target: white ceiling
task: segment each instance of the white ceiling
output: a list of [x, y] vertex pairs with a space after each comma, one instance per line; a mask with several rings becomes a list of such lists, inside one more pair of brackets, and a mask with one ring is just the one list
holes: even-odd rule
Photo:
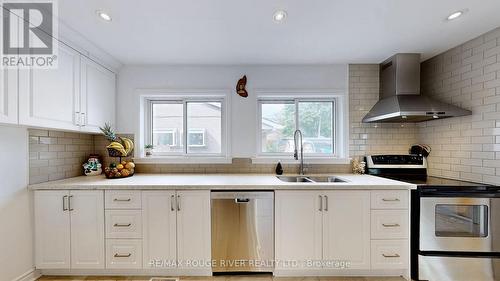
[[[345, 63], [377, 63], [397, 52], [420, 52], [425, 59], [500, 26], [500, 1], [496, 0], [142, 0], [59, 0], [59, 16], [61, 20], [124, 64], [322, 64]], [[275, 24], [272, 17], [277, 8], [287, 10], [288, 17], [283, 24]], [[460, 19], [449, 22], [444, 20], [452, 11], [469, 9]], [[108, 23], [97, 17], [96, 10], [105, 10], [114, 19]]]

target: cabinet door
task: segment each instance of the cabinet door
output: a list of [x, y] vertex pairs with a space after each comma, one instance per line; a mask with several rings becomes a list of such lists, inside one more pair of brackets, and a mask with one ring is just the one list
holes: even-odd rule
[[[288, 270], [294, 269], [298, 270], [307, 268], [312, 269], [304, 262], [321, 260], [322, 254], [322, 217], [320, 197], [318, 192], [314, 191], [275, 191], [275, 230], [276, 260], [281, 262], [276, 265], [277, 269]], [[297, 262], [296, 266], [287, 262]]]
[[[18, 69], [9, 69], [1, 67], [0, 68], [0, 123], [18, 124], [17, 110], [18, 98], [18, 89], [17, 85], [18, 77]], [[15, 21], [17, 18], [11, 15], [11, 21]], [[18, 32], [17, 34], [11, 35], [11, 38], [18, 36]], [[0, 14], [0, 20], [3, 20], [2, 16]]]
[[116, 79], [115, 74], [98, 64], [88, 58], [82, 57], [81, 60], [81, 88], [82, 106], [81, 110], [82, 114], [82, 130], [89, 132], [100, 132], [99, 127], [107, 123], [115, 124], [115, 97], [116, 93], [115, 88]]
[[37, 269], [70, 269], [70, 218], [67, 201], [69, 195], [67, 191], [34, 191], [34, 198], [35, 246], [35, 265]]
[[105, 260], [104, 249], [104, 200], [103, 191], [70, 191], [70, 198], [71, 238], [71, 269], [95, 269], [104, 268]]
[[329, 261], [344, 261], [350, 263], [349, 269], [370, 269], [370, 191], [330, 191], [325, 193], [323, 220], [323, 259]]
[[179, 268], [184, 269], [210, 269], [210, 266], [204, 266], [193, 263], [201, 262], [208, 263], [211, 258], [211, 244], [210, 221], [210, 191], [206, 190], [200, 191], [177, 191], [177, 244]]
[[166, 266], [169, 261], [171, 265], [175, 265], [177, 255], [176, 250], [176, 216], [175, 195], [175, 191], [142, 191], [143, 213], [143, 264], [144, 268], [153, 268], [156, 266]]
[[59, 44], [58, 65], [57, 69], [23, 69], [19, 70], [19, 123], [25, 125], [70, 130], [79, 130], [78, 124], [82, 115], [79, 114], [80, 102], [80, 54], [63, 44]]

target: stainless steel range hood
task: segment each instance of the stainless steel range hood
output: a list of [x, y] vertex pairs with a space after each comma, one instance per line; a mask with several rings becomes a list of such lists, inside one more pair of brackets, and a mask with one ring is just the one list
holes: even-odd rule
[[383, 62], [380, 66], [380, 99], [363, 119], [363, 123], [378, 122], [396, 123], [403, 122], [421, 122], [436, 119], [460, 116], [471, 115], [471, 111], [460, 108], [456, 106], [435, 100], [420, 94], [420, 54], [397, 54]]

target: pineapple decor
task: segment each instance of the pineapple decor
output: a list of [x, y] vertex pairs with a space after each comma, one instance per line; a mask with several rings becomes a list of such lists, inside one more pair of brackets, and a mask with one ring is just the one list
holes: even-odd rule
[[124, 137], [117, 137], [115, 133], [110, 124], [106, 123], [103, 127], [100, 127], [100, 129], [106, 138], [111, 143], [107, 147], [108, 152], [110, 157], [126, 157], [130, 155], [134, 148], [134, 142], [128, 138]]

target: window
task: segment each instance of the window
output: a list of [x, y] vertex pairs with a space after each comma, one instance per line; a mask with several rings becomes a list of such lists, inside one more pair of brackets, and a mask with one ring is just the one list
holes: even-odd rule
[[202, 100], [181, 99], [177, 100], [147, 100], [149, 111], [147, 114], [149, 117], [145, 142], [153, 144], [154, 148], [153, 155], [158, 156], [195, 156], [199, 155], [216, 156], [222, 156], [224, 142], [223, 141], [223, 100]]
[[335, 156], [335, 99], [278, 99], [276, 100], [259, 100], [260, 124], [260, 154], [265, 155], [292, 155], [294, 148], [294, 132], [299, 128], [303, 135], [303, 144], [304, 154], [312, 156]]

